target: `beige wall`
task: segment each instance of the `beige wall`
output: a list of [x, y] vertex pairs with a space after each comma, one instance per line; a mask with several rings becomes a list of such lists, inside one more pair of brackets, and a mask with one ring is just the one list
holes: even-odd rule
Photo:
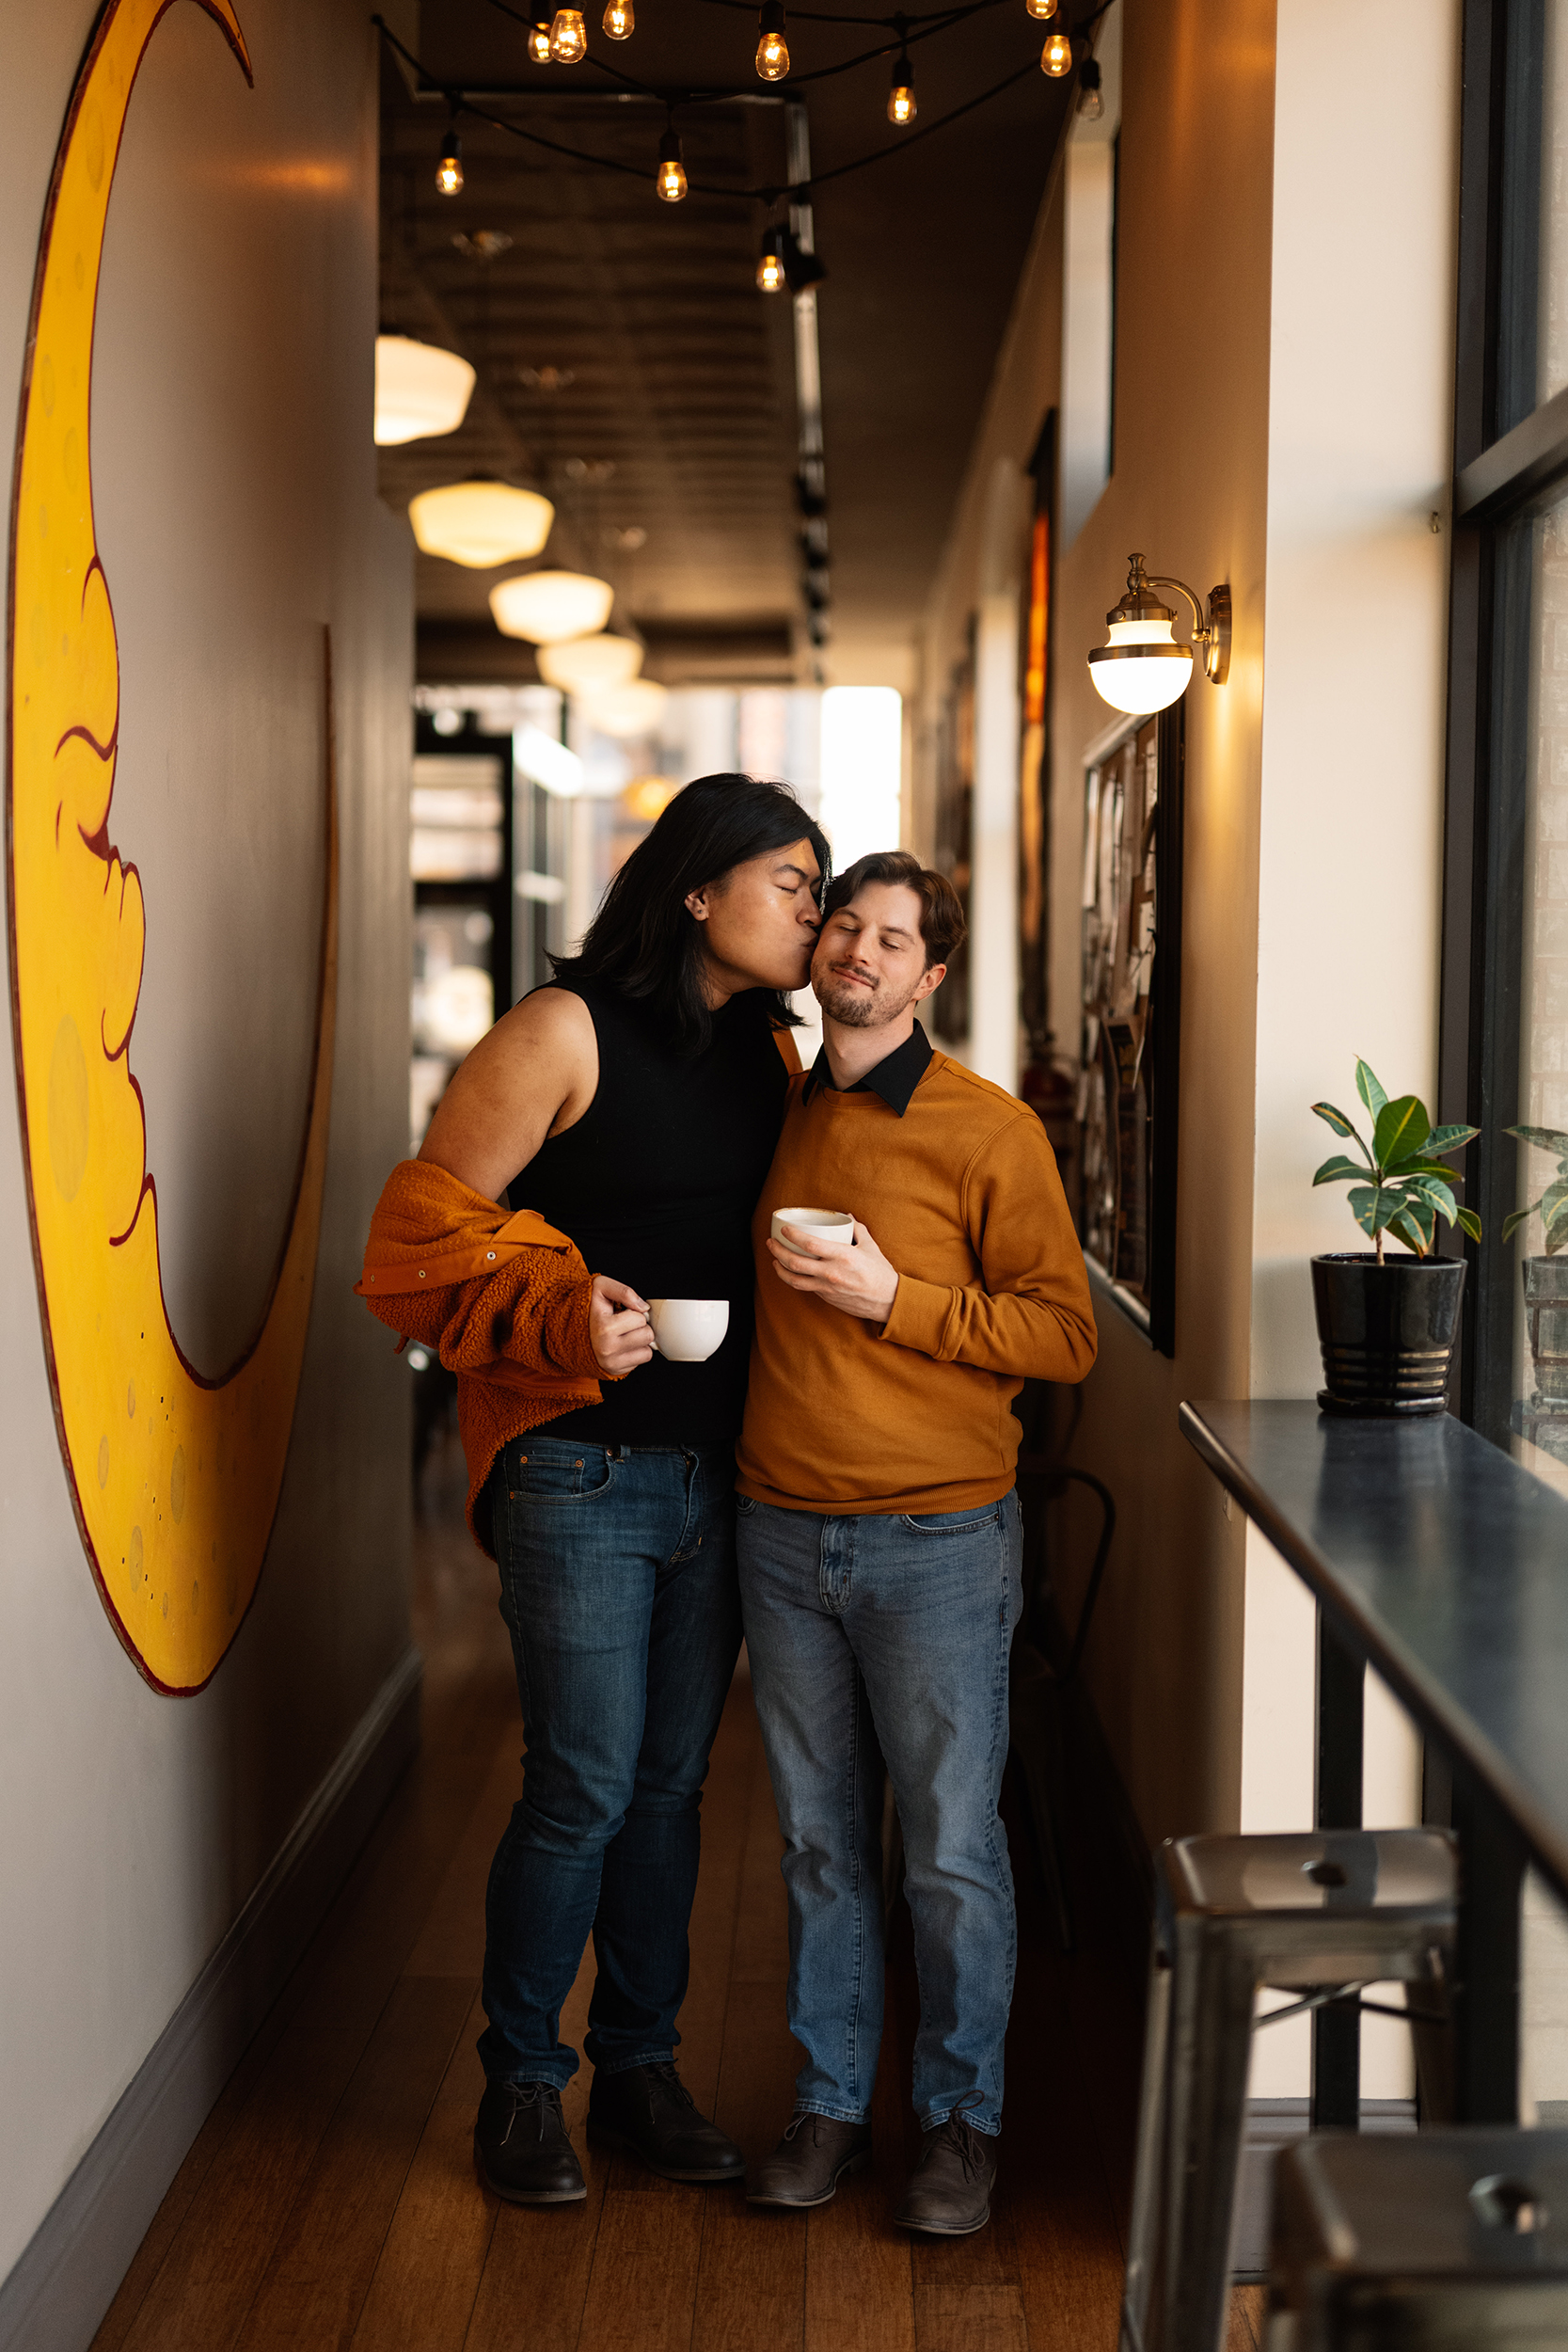
[[[408, 987], [406, 826], [412, 575], [406, 532], [376, 504], [371, 408], [376, 296], [376, 49], [365, 12], [346, 0], [240, 0], [257, 83], [248, 90], [214, 24], [193, 6], [171, 8], [153, 38], [136, 86], [109, 215], [94, 370], [94, 489], [119, 641], [122, 705], [114, 836], [144, 877], [150, 948], [131, 1060], [144, 1090], [174, 1331], [202, 1371], [218, 1371], [254, 1328], [286, 1223], [303, 1122], [322, 897], [321, 626], [334, 631], [341, 841], [341, 956], [330, 1155], [311, 1328], [280, 1511], [254, 1607], [211, 1685], [195, 1699], [162, 1698], [138, 1677], [101, 1607], [75, 1528], [52, 1417], [31, 1261], [13, 1084], [0, 1086], [0, 1223], [9, 1264], [0, 1388], [6, 1457], [0, 1602], [0, 2278], [8, 2271], [379, 1691], [407, 1660], [407, 1375], [351, 1294], [370, 1210], [388, 1167], [405, 1150]], [[0, 434], [10, 448], [42, 204], [66, 104], [96, 0], [8, 1], [0, 101]]]
[[[1253, 1128], [1248, 1077], [1253, 1066], [1266, 509], [1274, 24], [1273, 0], [1124, 0], [1115, 469], [1110, 485], [1057, 570], [1052, 840], [1053, 999], [1064, 1048], [1075, 1048], [1083, 752], [1107, 720], [1081, 659], [1121, 589], [1131, 548], [1201, 589], [1228, 579], [1237, 609], [1231, 683], [1222, 691], [1198, 683], [1189, 693], [1177, 1360], [1161, 1359], [1113, 1305], [1101, 1308], [1101, 1359], [1088, 1384], [1073, 1457], [1113, 1484], [1120, 1513], [1114, 1567], [1103, 1596], [1086, 1668], [1101, 1716], [1147, 1835], [1235, 1822], [1239, 1804], [1243, 1546], [1241, 1523], [1227, 1520], [1212, 1484], [1176, 1432], [1180, 1398], [1246, 1392]], [[925, 659], [929, 722], [974, 600], [985, 483], [999, 455], [1025, 463], [1057, 390], [1063, 222], [1059, 181], [1045, 205], [930, 618]]]

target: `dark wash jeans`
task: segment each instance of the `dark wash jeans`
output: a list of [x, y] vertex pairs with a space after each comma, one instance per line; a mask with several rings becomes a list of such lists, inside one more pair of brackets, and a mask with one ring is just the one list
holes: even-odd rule
[[527, 1746], [523, 1790], [493, 1862], [487, 1892], [483, 2002], [489, 2025], [478, 2046], [489, 2080], [565, 2085], [578, 2069], [577, 2052], [560, 2041], [559, 2019], [591, 1931], [597, 1963], [585, 2051], [595, 2067], [610, 2073], [672, 2058], [689, 1972], [688, 1926], [698, 1877], [700, 1789], [741, 1640], [735, 1559], [734, 1452], [731, 1444], [617, 1452], [588, 1442], [531, 1432], [508, 1444], [490, 1480], [502, 1613], [512, 1637]]

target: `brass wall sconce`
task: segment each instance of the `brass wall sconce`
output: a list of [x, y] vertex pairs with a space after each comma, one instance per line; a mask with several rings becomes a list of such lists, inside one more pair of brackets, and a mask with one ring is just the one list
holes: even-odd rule
[[[1115, 708], [1135, 715], [1148, 715], [1171, 706], [1184, 691], [1192, 676], [1196, 648], [1202, 647], [1204, 671], [1212, 684], [1222, 685], [1228, 675], [1232, 608], [1227, 585], [1215, 585], [1205, 605], [1180, 579], [1146, 575], [1141, 553], [1131, 556], [1127, 593], [1107, 615], [1109, 641], [1087, 654], [1091, 679], [1101, 696]], [[1174, 588], [1186, 597], [1194, 612], [1193, 646], [1178, 644], [1173, 636], [1174, 612], [1152, 593], [1159, 587]]]

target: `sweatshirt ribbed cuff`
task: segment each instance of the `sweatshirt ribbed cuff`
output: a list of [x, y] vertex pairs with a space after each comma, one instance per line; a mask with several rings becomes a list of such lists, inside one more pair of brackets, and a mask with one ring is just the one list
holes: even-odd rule
[[598, 1381], [610, 1377], [601, 1372], [592, 1347], [590, 1315], [592, 1297], [592, 1279], [585, 1279], [547, 1311], [544, 1335], [548, 1359], [574, 1379]]
[[943, 1343], [952, 1311], [954, 1293], [950, 1286], [935, 1284], [900, 1275], [893, 1308], [881, 1333], [883, 1339], [940, 1359], [943, 1354]]

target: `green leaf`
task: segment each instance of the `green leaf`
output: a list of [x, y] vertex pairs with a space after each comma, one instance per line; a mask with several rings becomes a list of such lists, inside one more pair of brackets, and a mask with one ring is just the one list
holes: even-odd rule
[[[1462, 1125], [1447, 1125], [1433, 1128], [1426, 1138], [1423, 1148], [1428, 1154], [1440, 1154], [1452, 1151], [1479, 1135], [1479, 1128]], [[1568, 1151], [1568, 1140], [1563, 1148]]]
[[1416, 1096], [1406, 1095], [1386, 1103], [1378, 1114], [1372, 1143], [1372, 1155], [1380, 1168], [1386, 1168], [1393, 1160], [1413, 1155], [1421, 1149], [1430, 1131], [1431, 1124], [1424, 1107]]
[[[1538, 1204], [1511, 1213], [1505, 1220], [1501, 1238], [1505, 1243], [1510, 1240], [1517, 1230], [1526, 1223]], [[1475, 1213], [1466, 1210], [1461, 1213], [1461, 1221]]]
[[1482, 1239], [1481, 1220], [1476, 1212], [1466, 1207], [1460, 1207], [1457, 1213], [1457, 1223], [1469, 1238], [1478, 1243]]
[[1356, 1130], [1343, 1113], [1325, 1102], [1318, 1102], [1310, 1106], [1315, 1114], [1325, 1120], [1337, 1134], [1361, 1141]]
[[1403, 1195], [1386, 1187], [1363, 1185], [1352, 1189], [1346, 1198], [1356, 1221], [1369, 1235], [1374, 1237], [1379, 1231], [1388, 1228], [1406, 1207]]
[[1546, 1234], [1546, 1254], [1551, 1257], [1559, 1254], [1568, 1244], [1568, 1223], [1561, 1223], [1557, 1227], [1548, 1231]]
[[1411, 1193], [1443, 1215], [1450, 1226], [1456, 1220], [1458, 1205], [1454, 1194], [1448, 1184], [1437, 1178], [1424, 1176], [1413, 1180], [1409, 1187]]
[[1340, 1154], [1326, 1161], [1316, 1171], [1313, 1181], [1314, 1186], [1330, 1182], [1348, 1180], [1357, 1182], [1363, 1181], [1369, 1171], [1366, 1166]]
[[1390, 1221], [1388, 1229], [1392, 1236], [1402, 1242], [1420, 1258], [1429, 1254], [1433, 1247], [1435, 1231], [1435, 1213], [1416, 1203], [1407, 1203], [1399, 1216]]
[[1504, 1132], [1521, 1140], [1552, 1152], [1560, 1157], [1568, 1158], [1568, 1133], [1525, 1125], [1508, 1127]]
[[1362, 1102], [1375, 1120], [1381, 1113], [1387, 1100], [1386, 1094], [1367, 1062], [1358, 1057], [1356, 1064], [1356, 1086]]
[[1443, 1161], [1431, 1158], [1424, 1150], [1407, 1158], [1390, 1163], [1383, 1171], [1387, 1181], [1403, 1181], [1422, 1175], [1433, 1175], [1451, 1184], [1463, 1183], [1463, 1177]]
[[1568, 1181], [1559, 1178], [1545, 1191], [1539, 1205], [1548, 1233], [1555, 1223], [1568, 1214]]

